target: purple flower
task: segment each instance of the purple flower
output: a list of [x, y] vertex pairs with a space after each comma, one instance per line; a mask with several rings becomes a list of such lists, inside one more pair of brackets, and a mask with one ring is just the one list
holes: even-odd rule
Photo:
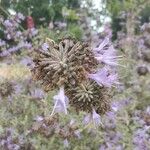
[[34, 67], [34, 64], [31, 58], [29, 57], [25, 57], [19, 62], [22, 64], [26, 66], [30, 66], [28, 67], [32, 68]]
[[34, 28], [31, 28], [29, 32], [29, 34], [33, 37], [37, 35], [38, 34], [38, 30]]
[[41, 116], [36, 116], [35, 120], [38, 122], [44, 121], [42, 120], [45, 119]]
[[44, 94], [43, 90], [36, 88], [38, 89], [33, 89], [35, 90], [31, 91], [31, 96], [36, 99], [40, 99], [44, 98]]
[[110, 111], [111, 112], [107, 112], [107, 117], [106, 117], [104, 122], [105, 128], [114, 129], [116, 126], [116, 114], [114, 112]]
[[117, 74], [110, 74], [109, 70], [107, 69], [109, 68], [104, 67], [103, 68], [99, 70], [95, 73], [94, 74], [90, 74], [88, 75], [89, 77], [90, 78], [94, 80], [98, 84], [101, 86], [110, 87], [114, 84], [118, 84], [117, 79], [118, 75], [117, 77]]
[[65, 112], [63, 113], [67, 114], [68, 100], [69, 99], [65, 96], [64, 91], [64, 87], [60, 87], [60, 89], [57, 95], [56, 94], [53, 98], [55, 102], [55, 104], [53, 110], [51, 114], [52, 116], [54, 113], [55, 112]]
[[66, 139], [62, 142], [64, 142], [64, 147], [69, 147], [69, 143], [67, 139]]
[[3, 50], [1, 54], [0, 52], [0, 56], [3, 57], [10, 56], [10, 53], [6, 50], [4, 50], [4, 52]]
[[0, 39], [0, 47], [7, 45], [6, 44], [6, 42]]
[[94, 125], [96, 126], [100, 126], [98, 125], [102, 124], [100, 115], [96, 113], [97, 112], [93, 109], [92, 117]]
[[100, 53], [95, 54], [95, 57], [98, 61], [107, 65], [113, 66], [117, 66], [119, 64], [117, 63], [118, 57], [119, 57], [121, 56], [116, 56], [116, 52], [113, 47], [114, 46], [110, 46], [108, 49], [108, 51], [107, 49], [104, 53], [100, 54]]
[[106, 38], [105, 38], [101, 44], [100, 44], [98, 48], [94, 48], [93, 50], [95, 54], [95, 52], [98, 53], [103, 53], [106, 49], [107, 44], [108, 45], [110, 41], [108, 37]]
[[14, 86], [15, 94], [17, 94], [21, 93], [22, 89], [22, 85], [18, 84], [17, 84]]
[[69, 147], [69, 143], [67, 139], [65, 139], [64, 142], [64, 147]]
[[46, 43], [45, 42], [42, 46], [42, 50], [47, 51], [49, 47], [50, 46]]
[[117, 112], [119, 110], [120, 106], [121, 105], [117, 102], [115, 102], [111, 104], [111, 107], [113, 111]]
[[91, 114], [87, 114], [84, 118], [83, 123], [86, 124], [90, 124], [90, 123], [94, 124], [95, 127], [97, 127], [101, 124], [102, 124], [100, 115], [96, 113], [96, 112], [94, 108]]
[[17, 13], [17, 15], [16, 15], [20, 20], [24, 20], [25, 18], [25, 16], [21, 13]]
[[81, 139], [81, 134], [79, 130], [75, 130], [74, 132], [75, 136], [79, 139]]
[[11, 20], [5, 20], [4, 22], [4, 26], [7, 27], [12, 27], [14, 25], [9, 21]]
[[144, 150], [148, 150], [149, 136], [149, 135], [146, 130], [140, 129], [138, 129], [135, 133], [133, 137], [133, 144], [135, 144], [135, 148], [138, 150], [142, 150], [140, 149]]
[[109, 37], [106, 37], [99, 46], [98, 48], [94, 48], [93, 51], [95, 55], [95, 58], [101, 63], [103, 63], [107, 65], [114, 66], [118, 65], [117, 60], [122, 56], [116, 56], [116, 52], [113, 46], [113, 45], [108, 44], [110, 43]]

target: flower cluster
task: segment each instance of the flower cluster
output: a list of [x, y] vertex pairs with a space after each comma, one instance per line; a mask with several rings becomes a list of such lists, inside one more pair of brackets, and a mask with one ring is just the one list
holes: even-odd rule
[[117, 65], [117, 59], [116, 52], [111, 43], [107, 36], [97, 48], [91, 49], [87, 43], [83, 43], [75, 40], [71, 38], [64, 38], [60, 40], [58, 44], [52, 40], [47, 38], [46, 43], [43, 44], [41, 49], [35, 54], [34, 60], [35, 66], [32, 70], [33, 76], [35, 80], [40, 80], [45, 90], [48, 91], [56, 89], [60, 89], [57, 95], [53, 97], [55, 103], [53, 108], [52, 115], [57, 112], [63, 112], [67, 115], [67, 109], [69, 105], [75, 108], [76, 112], [83, 111], [90, 113], [88, 117], [88, 123], [91, 119], [95, 124], [99, 125], [101, 121], [99, 120], [101, 119], [100, 115], [104, 114], [109, 110], [111, 110], [110, 103], [110, 94], [109, 90], [116, 84], [118, 84], [116, 72], [112, 69]]
[[11, 55], [12, 54], [17, 52], [21, 50], [30, 50], [32, 47], [32, 43], [29, 42], [31, 38], [32, 38], [37, 35], [38, 31], [34, 28], [26, 30], [21, 26], [21, 24], [25, 19], [25, 18], [21, 13], [17, 13], [17, 14], [11, 16], [7, 19], [4, 19], [2, 16], [0, 20], [0, 21], [2, 36], [1, 34], [0, 45], [0, 58], [3, 58]]

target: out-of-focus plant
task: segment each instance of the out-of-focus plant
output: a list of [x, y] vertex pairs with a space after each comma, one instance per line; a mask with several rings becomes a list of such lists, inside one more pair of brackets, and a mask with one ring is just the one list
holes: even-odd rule
[[[149, 18], [149, 10], [148, 5], [149, 7], [150, 2], [146, 0], [128, 0], [130, 1], [114, 0], [111, 1], [107, 0], [103, 0], [104, 3], [105, 1], [106, 7], [110, 13], [107, 15], [110, 15], [112, 20], [112, 23], [113, 37], [115, 40], [117, 37], [117, 32], [121, 30], [122, 30], [122, 28], [121, 23], [127, 18], [121, 18], [120, 15], [123, 11], [124, 13], [122, 15], [129, 13], [132, 14], [132, 17], [137, 17], [138, 18], [140, 14], [140, 18], [139, 21], [142, 25], [143, 23], [142, 19], [143, 20], [148, 20]], [[133, 29], [135, 27], [131, 27], [130, 25], [129, 29]], [[136, 21], [134, 20], [136, 19], [132, 18], [132, 21]], [[133, 25], [136, 23], [132, 22], [132, 23]]]
[[[12, 9], [18, 12], [22, 12], [25, 16], [31, 15], [34, 18], [36, 25], [43, 25], [43, 23], [47, 23], [45, 24], [48, 25], [50, 21], [63, 21], [64, 19], [62, 12], [64, 7], [68, 8], [70, 19], [74, 19], [70, 17], [73, 17], [74, 15], [76, 19], [75, 9], [79, 9], [80, 5], [80, 2], [77, 0], [66, 1], [66, 0], [46, 0], [35, 0], [37, 1], [28, 0], [24, 1], [24, 0], [15, 1], [7, 0], [8, 1], [2, 0], [1, 2], [1, 6], [7, 10], [8, 9]], [[36, 6], [35, 4], [36, 2]]]

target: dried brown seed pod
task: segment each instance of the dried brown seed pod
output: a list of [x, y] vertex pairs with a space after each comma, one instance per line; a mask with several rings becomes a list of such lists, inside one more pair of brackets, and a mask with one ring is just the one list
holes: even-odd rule
[[95, 69], [97, 63], [91, 50], [88, 46], [87, 44], [79, 42], [69, 38], [67, 38], [60, 40], [60, 41], [57, 45], [53, 40], [49, 39], [46, 40], [47, 46], [47, 50], [38, 50], [34, 59], [35, 65], [34, 69], [32, 70], [33, 76], [36, 80], [41, 80], [44, 87], [46, 91], [48, 91], [57, 88], [62, 85], [75, 84], [79, 83], [86, 78], [86, 72], [90, 72], [94, 69]]
[[98, 86], [95, 82], [90, 81], [86, 81], [81, 83], [76, 86], [71, 86], [73, 87], [68, 88], [68, 90], [66, 94], [68, 97], [70, 101], [71, 106], [73, 106], [76, 110], [77, 112], [80, 111], [92, 112], [92, 109], [95, 108], [96, 112], [100, 114], [104, 114], [106, 112], [110, 110], [110, 105], [109, 96], [107, 88], [102, 87]]

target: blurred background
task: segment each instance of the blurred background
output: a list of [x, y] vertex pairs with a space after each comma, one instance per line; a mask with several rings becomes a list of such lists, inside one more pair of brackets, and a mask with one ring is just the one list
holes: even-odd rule
[[[60, 150], [64, 149], [79, 150], [150, 150], [150, 0], [0, 0], [0, 150]], [[39, 84], [32, 80], [30, 71], [34, 66], [32, 57], [37, 49], [40, 49], [46, 38], [50, 38], [56, 41], [60, 38], [70, 36], [78, 40], [86, 42], [94, 48], [98, 46], [103, 38], [107, 36], [111, 39], [118, 54], [124, 57], [119, 61], [118, 71], [120, 84], [118, 88], [113, 90], [112, 106], [114, 110], [102, 118], [103, 122], [103, 126], [96, 130], [92, 129], [85, 129], [82, 123], [82, 117], [84, 113], [78, 115], [71, 113], [67, 116], [60, 116], [60, 124], [64, 129], [68, 128], [71, 119], [75, 120], [76, 126], [81, 132], [76, 133], [76, 137], [70, 137], [69, 141], [59, 135], [53, 133], [53, 125], [47, 123], [41, 124], [41, 121], [50, 114], [53, 104], [52, 98], [55, 92], [53, 91], [46, 93], [40, 88]]]

